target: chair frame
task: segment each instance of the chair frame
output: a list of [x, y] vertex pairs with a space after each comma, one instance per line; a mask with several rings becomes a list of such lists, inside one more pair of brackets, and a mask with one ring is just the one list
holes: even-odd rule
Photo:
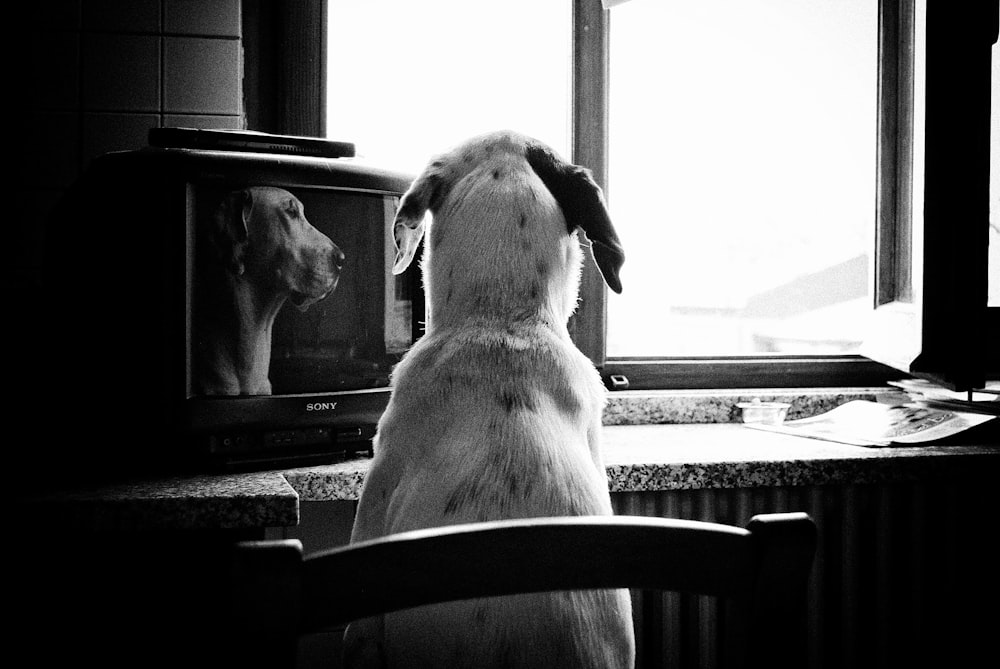
[[232, 575], [232, 644], [247, 663], [294, 667], [298, 637], [341, 626], [355, 619], [426, 604], [477, 597], [571, 589], [628, 588], [714, 596], [734, 601], [735, 626], [729, 629], [735, 652], [726, 665], [782, 667], [804, 666], [805, 645], [803, 641], [806, 585], [816, 548], [816, 527], [805, 512], [755, 515], [745, 528], [708, 522], [632, 516], [542, 518], [485, 522], [406, 532], [303, 557], [301, 541], [291, 540], [239, 542], [235, 547]]

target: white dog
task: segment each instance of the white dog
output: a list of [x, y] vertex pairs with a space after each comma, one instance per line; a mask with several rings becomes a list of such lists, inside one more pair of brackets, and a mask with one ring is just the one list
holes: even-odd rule
[[339, 247], [307, 220], [301, 201], [285, 189], [272, 187], [251, 187], [229, 194], [212, 214], [211, 225], [204, 226], [203, 251], [199, 258], [196, 281], [196, 329], [197, 381], [200, 392], [213, 395], [267, 395], [272, 392], [269, 377], [272, 326], [281, 307], [289, 300], [302, 311], [328, 296], [336, 287], [345, 258]]
[[[542, 143], [510, 132], [479, 136], [432, 161], [403, 197], [393, 226], [398, 250], [394, 270], [401, 273], [410, 263], [425, 230], [425, 212], [431, 212], [422, 264], [428, 314], [427, 331], [394, 370], [392, 398], [378, 426], [373, 463], [364, 483], [351, 542], [415, 529], [495, 519], [612, 513], [600, 442], [604, 389], [593, 365], [571, 342], [566, 323], [577, 304], [582, 254], [576, 231], [580, 227], [590, 239], [595, 260], [609, 286], [620, 293], [619, 271], [624, 256], [598, 188], [587, 170], [564, 162]], [[346, 666], [610, 668], [633, 666], [634, 640], [628, 590], [601, 590], [491, 598], [423, 607], [352, 623], [345, 635]]]

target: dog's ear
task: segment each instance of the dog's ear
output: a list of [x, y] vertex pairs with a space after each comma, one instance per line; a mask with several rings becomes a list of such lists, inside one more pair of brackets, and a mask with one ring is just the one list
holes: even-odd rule
[[624, 252], [607, 210], [601, 190], [588, 169], [563, 161], [544, 145], [530, 143], [526, 149], [526, 157], [529, 164], [555, 198], [562, 210], [570, 233], [579, 226], [591, 242], [591, 252], [606, 283], [615, 293], [622, 293], [622, 288], [619, 273], [624, 261]]
[[441, 179], [435, 170], [436, 162], [415, 179], [402, 198], [395, 216], [393, 229], [395, 245], [397, 250], [393, 267], [393, 274], [400, 274], [408, 268], [414, 257], [425, 232], [425, 219], [427, 212], [436, 206], [440, 199]]
[[244, 260], [248, 243], [249, 227], [254, 202], [252, 192], [248, 189], [228, 193], [216, 212], [213, 241], [218, 257], [235, 275], [242, 275], [245, 269]]

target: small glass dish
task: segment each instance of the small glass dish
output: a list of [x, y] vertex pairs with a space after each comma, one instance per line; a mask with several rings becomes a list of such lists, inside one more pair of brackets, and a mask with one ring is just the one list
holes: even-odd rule
[[778, 402], [763, 402], [756, 398], [751, 402], [740, 402], [736, 406], [742, 410], [743, 423], [778, 425], [783, 422], [790, 407], [790, 403]]

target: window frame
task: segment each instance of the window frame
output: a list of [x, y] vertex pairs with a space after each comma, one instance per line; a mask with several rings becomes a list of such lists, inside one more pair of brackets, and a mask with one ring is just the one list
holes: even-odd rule
[[[631, 389], [703, 389], [710, 388], [879, 386], [906, 375], [922, 376], [956, 389], [982, 385], [982, 378], [1000, 379], [1000, 348], [987, 343], [1000, 340], [1000, 307], [987, 307], [989, 126], [989, 52], [997, 37], [997, 3], [960, 3], [957, 7], [928, 0], [936, 44], [928, 55], [927, 69], [945, 92], [932, 92], [935, 111], [924, 132], [937, 144], [929, 155], [938, 176], [925, 186], [925, 197], [936, 203], [960, 200], [973, 203], [961, 210], [962, 224], [956, 233], [949, 207], [933, 206], [915, 230], [907, 186], [912, 178], [911, 123], [913, 76], [913, 0], [879, 0], [879, 125], [873, 306], [876, 324], [862, 356], [789, 356], [607, 359], [605, 342], [607, 318], [606, 288], [594, 263], [586, 253], [578, 311], [568, 324], [575, 343], [596, 365], [610, 388], [620, 388], [613, 379], [627, 379]], [[301, 93], [301, 81], [322, 89], [326, 80], [326, 0], [304, 0], [303, 7], [277, 21], [265, 20], [274, 12], [284, 12], [265, 2], [244, 4], [245, 61], [255, 95], [246, 98], [248, 126], [263, 131], [324, 136], [325, 96], [307, 92], [297, 112], [273, 101], [287, 98], [289, 87]], [[598, 0], [564, 0], [572, 3], [572, 161], [589, 168], [598, 184], [607, 189], [609, 13]], [[957, 102], [946, 84], [955, 71], [969, 65], [979, 74], [974, 91], [964, 91]], [[280, 38], [319, 25], [323, 34], [317, 39], [287, 41]], [[952, 142], [953, 152], [947, 145], [958, 126], [974, 141]], [[955, 164], [964, 166], [960, 175], [947, 172]], [[923, 249], [915, 246], [916, 237], [923, 237]], [[279, 88], [278, 78], [289, 83]], [[288, 76], [275, 76], [274, 68]]]
[[[922, 72], [909, 72], [911, 87], [922, 86], [926, 95], [911, 100], [910, 111], [920, 110], [923, 136], [922, 208], [894, 220], [880, 220], [880, 258], [887, 281], [880, 282], [873, 334], [867, 351], [872, 357], [954, 390], [964, 391], [982, 387], [986, 380], [1000, 379], [1000, 347], [988, 343], [1000, 341], [1000, 308], [988, 306], [988, 266], [991, 52], [998, 36], [998, 3], [982, 3], [972, 7], [953, 7], [927, 1], [925, 5]], [[910, 30], [905, 13], [913, 11], [913, 1], [906, 1], [898, 15], [904, 30]], [[898, 250], [898, 257], [886, 257], [890, 249]], [[914, 54], [899, 53], [901, 62]], [[905, 72], [900, 78], [901, 89], [905, 83]]]
[[[571, 321], [570, 331], [579, 348], [593, 361], [610, 389], [705, 389], [710, 388], [880, 386], [910, 374], [924, 376], [955, 389], [978, 387], [1000, 367], [984, 343], [994, 335], [1000, 342], [1000, 309], [986, 309], [986, 244], [971, 268], [963, 265], [962, 251], [977, 250], [976, 226], [989, 223], [969, 215], [960, 235], [954, 235], [941, 211], [929, 213], [922, 234], [938, 243], [950, 240], [946, 250], [924, 247], [927, 257], [914, 256], [910, 188], [913, 176], [914, 0], [880, 0], [879, 5], [878, 113], [879, 121], [876, 213], [874, 239], [876, 265], [872, 295], [876, 318], [875, 344], [863, 355], [738, 356], [670, 358], [608, 358], [606, 352], [607, 303], [605, 286], [589, 256], [583, 272], [580, 309]], [[609, 57], [610, 12], [595, 0], [573, 0], [573, 161], [591, 169], [598, 184], [607, 189]], [[930, 36], [945, 44], [956, 37], [948, 25], [979, 20], [977, 36], [996, 38], [996, 15], [956, 18], [957, 11], [937, 5], [935, 17], [947, 26]], [[982, 141], [982, 85], [968, 98], [969, 109], [949, 117], [938, 107], [939, 117], [925, 131], [943, 137], [950, 121], [973, 120], [972, 135]], [[959, 191], [965, 196], [988, 198], [989, 118], [989, 81], [986, 77], [986, 145], [967, 148], [973, 166], [965, 171], [967, 177], [981, 167], [985, 153], [986, 173], [975, 173], [976, 188]], [[930, 55], [935, 59], [928, 71], [941, 73], [956, 65], [971, 64], [969, 51], [954, 57], [943, 47]], [[929, 183], [926, 196], [935, 202], [958, 191], [955, 178]], [[913, 330], [924, 332], [908, 361], [900, 360], [892, 342], [914, 338]], [[931, 159], [956, 159], [955, 152], [938, 151]], [[913, 272], [922, 272], [933, 285], [913, 280]], [[964, 329], [958, 337], [948, 329], [954, 322]], [[955, 286], [964, 288], [960, 299], [954, 299]], [[914, 289], [922, 291], [914, 301]]]

